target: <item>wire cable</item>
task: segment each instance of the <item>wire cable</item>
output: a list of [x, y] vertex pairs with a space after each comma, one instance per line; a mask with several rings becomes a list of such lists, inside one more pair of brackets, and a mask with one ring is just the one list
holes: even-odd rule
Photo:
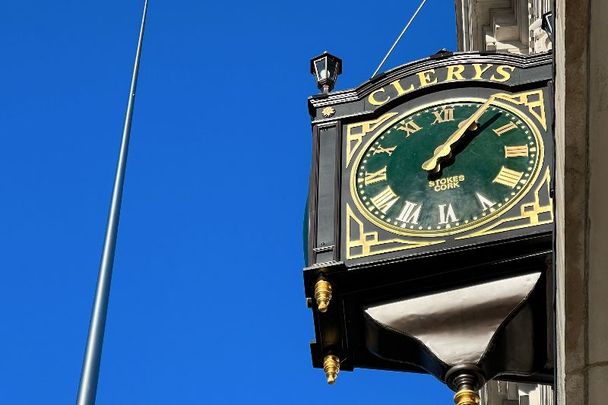
[[427, 0], [422, 0], [420, 4], [408, 22], [387, 53], [383, 59], [370, 78], [370, 79], [374, 78], [380, 69], [386, 61], [398, 43], [418, 14], [422, 7], [423, 7]]

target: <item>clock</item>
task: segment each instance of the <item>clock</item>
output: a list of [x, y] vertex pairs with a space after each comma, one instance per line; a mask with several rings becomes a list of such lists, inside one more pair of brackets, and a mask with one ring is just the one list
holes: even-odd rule
[[[409, 236], [433, 237], [456, 234], [478, 227], [498, 217], [521, 199], [535, 182], [543, 162], [543, 140], [533, 120], [507, 103], [496, 100], [467, 99], [457, 99], [424, 106], [397, 116], [371, 138], [367, 147], [360, 152], [354, 163], [355, 169], [351, 174], [351, 192], [356, 206], [367, 219], [387, 231]], [[441, 153], [442, 147], [445, 152], [442, 156], [433, 156]], [[425, 163], [433, 167], [424, 167]]]
[[[306, 223], [306, 264], [304, 275], [307, 301], [314, 310], [315, 341], [310, 347], [315, 367], [323, 368], [330, 382], [334, 382], [337, 368], [348, 371], [359, 367], [431, 373], [455, 388], [453, 376], [467, 374], [485, 377], [550, 382], [553, 377], [553, 349], [551, 345], [553, 284], [551, 268], [553, 241], [553, 99], [551, 54], [536, 55], [490, 54], [441, 52], [426, 59], [402, 65], [352, 89], [313, 96], [308, 100], [312, 123], [312, 161]], [[440, 346], [455, 351], [463, 345], [443, 342], [443, 337], [464, 336], [465, 331], [473, 342], [492, 335], [479, 350], [481, 357], [446, 357], [431, 348]], [[508, 311], [486, 324], [499, 325], [490, 335], [472, 324], [492, 318], [503, 305]], [[511, 284], [517, 293], [513, 303], [506, 306]], [[528, 277], [537, 281], [527, 284], [520, 281]], [[478, 301], [488, 290], [488, 301]], [[441, 302], [445, 303], [445, 311], [436, 310]]]

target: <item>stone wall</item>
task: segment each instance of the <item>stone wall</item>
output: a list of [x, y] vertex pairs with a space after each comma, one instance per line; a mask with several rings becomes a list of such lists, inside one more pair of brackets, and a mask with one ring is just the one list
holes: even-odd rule
[[[457, 33], [457, 39], [460, 51], [487, 50], [527, 54], [543, 52], [550, 50], [552, 46], [548, 33], [542, 29], [542, 16], [551, 10], [552, 0], [455, 0]], [[553, 405], [553, 391], [550, 386], [499, 381], [489, 381], [481, 392], [482, 405]]]
[[484, 386], [480, 393], [483, 405], [532, 405], [536, 404], [553, 405], [553, 390], [548, 386], [542, 385], [517, 383], [502, 381], [492, 381]]
[[558, 293], [556, 311], [558, 322], [557, 383], [558, 405], [604, 405], [608, 397], [608, 285], [608, 192], [606, 185], [608, 169], [604, 163], [608, 152], [608, 53], [604, 47], [608, 36], [608, 2], [604, 0], [556, 0], [556, 122], [555, 126], [558, 169], [556, 178], [557, 236], [556, 256]]

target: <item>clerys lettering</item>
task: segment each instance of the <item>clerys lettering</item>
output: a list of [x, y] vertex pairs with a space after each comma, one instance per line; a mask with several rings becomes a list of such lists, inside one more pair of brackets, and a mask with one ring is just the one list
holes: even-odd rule
[[374, 106], [381, 106], [389, 101], [419, 89], [443, 83], [470, 80], [476, 80], [502, 83], [508, 81], [516, 68], [512, 66], [506, 65], [482, 64], [477, 63], [473, 64], [460, 64], [448, 66], [440, 69], [429, 69], [417, 73], [394, 81], [385, 86], [370, 93], [367, 99], [370, 104]]

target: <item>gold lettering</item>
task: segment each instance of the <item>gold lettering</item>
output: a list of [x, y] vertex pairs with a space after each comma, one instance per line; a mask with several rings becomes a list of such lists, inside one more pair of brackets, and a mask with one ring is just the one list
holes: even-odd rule
[[453, 65], [447, 67], [446, 81], [462, 80], [466, 79], [462, 76], [462, 72], [465, 70], [465, 66], [461, 65]]
[[494, 75], [490, 78], [493, 81], [500, 82], [504, 82], [510, 79], [511, 75], [511, 74], [515, 69], [515, 67], [505, 65], [501, 65], [496, 68], [496, 73], [501, 75], [503, 77], [499, 78]]
[[387, 176], [386, 172], [387, 168], [386, 166], [384, 167], [378, 171], [374, 172], [368, 172], [366, 171], [364, 179], [364, 182], [365, 186], [376, 183], [378, 182], [387, 180]]
[[471, 79], [476, 80], [481, 80], [483, 79], [482, 75], [489, 69], [494, 65], [490, 64], [486, 64], [486, 65], [485, 69], [484, 67], [483, 69], [481, 64], [473, 64], [473, 66], [475, 70], [475, 76]]
[[446, 225], [452, 222], [458, 221], [458, 219], [455, 214], [453, 207], [449, 204], [440, 204], [439, 206], [438, 204], [439, 212], [439, 217], [440, 219], [438, 223], [440, 225]]
[[376, 98], [376, 94], [379, 93], [385, 93], [385, 89], [383, 88], [379, 88], [381, 89], [376, 90], [369, 95], [368, 99], [369, 103], [376, 106], [380, 106], [384, 104], [390, 100], [390, 96], [387, 96], [386, 99], [382, 100], [377, 100]]
[[524, 173], [515, 170], [509, 169], [503, 166], [502, 166], [500, 171], [496, 177], [493, 181], [493, 183], [498, 183], [513, 188], [517, 185]]
[[429, 181], [428, 184], [429, 188], [432, 188], [435, 192], [439, 192], [452, 189], [461, 188], [460, 183], [465, 181], [465, 175], [458, 175], [446, 178], [441, 178], [435, 181]]
[[490, 209], [493, 213], [494, 209], [491, 208], [497, 203], [493, 201], [492, 201], [480, 193], [476, 191], [476, 195], [481, 205], [483, 210]]
[[433, 116], [434, 114], [435, 119], [432, 123], [432, 125], [436, 124], [437, 123], [442, 123], [448, 121], [453, 121], [454, 119], [454, 109], [449, 107], [446, 107], [439, 111], [432, 111]]
[[397, 201], [399, 198], [392, 190], [389, 185], [377, 195], [371, 199], [372, 203], [381, 211], [385, 214]]
[[417, 204], [406, 200], [403, 208], [397, 219], [405, 223], [401, 227], [408, 223], [418, 224], [418, 221], [420, 214], [422, 206]]
[[492, 129], [496, 134], [498, 136], [500, 136], [514, 129], [516, 129], [518, 128], [516, 124], [512, 122], [510, 122], [498, 128]]
[[406, 132], [406, 138], [407, 138], [412, 134], [422, 129], [419, 125], [416, 124], [414, 120], [409, 120], [411, 121], [404, 122], [402, 121], [400, 126], [396, 129]]
[[433, 84], [436, 84], [438, 81], [436, 77], [435, 76], [434, 81], [431, 77], [431, 73], [432, 75], [436, 74], [434, 69], [430, 69], [425, 71], [417, 73], [420, 82], [420, 86], [423, 87]]
[[396, 148], [396, 146], [392, 147], [384, 148], [381, 146], [379, 146], [374, 150], [373, 155], [381, 153], [386, 153], [390, 156], [392, 156], [392, 154]]
[[399, 80], [397, 80], [390, 83], [395, 89], [397, 92], [397, 96], [401, 96], [410, 92], [414, 90], [415, 88], [413, 84], [409, 85], [411, 86], [404, 90]]
[[529, 153], [528, 145], [514, 146], [506, 146], [506, 144], [504, 148], [505, 152], [505, 158], [522, 157], [528, 157]]
[[433, 189], [435, 192], [439, 192], [447, 190], [455, 189], [456, 188], [460, 188], [460, 187], [459, 183], [447, 183], [449, 184], [438, 185], [433, 188]]

